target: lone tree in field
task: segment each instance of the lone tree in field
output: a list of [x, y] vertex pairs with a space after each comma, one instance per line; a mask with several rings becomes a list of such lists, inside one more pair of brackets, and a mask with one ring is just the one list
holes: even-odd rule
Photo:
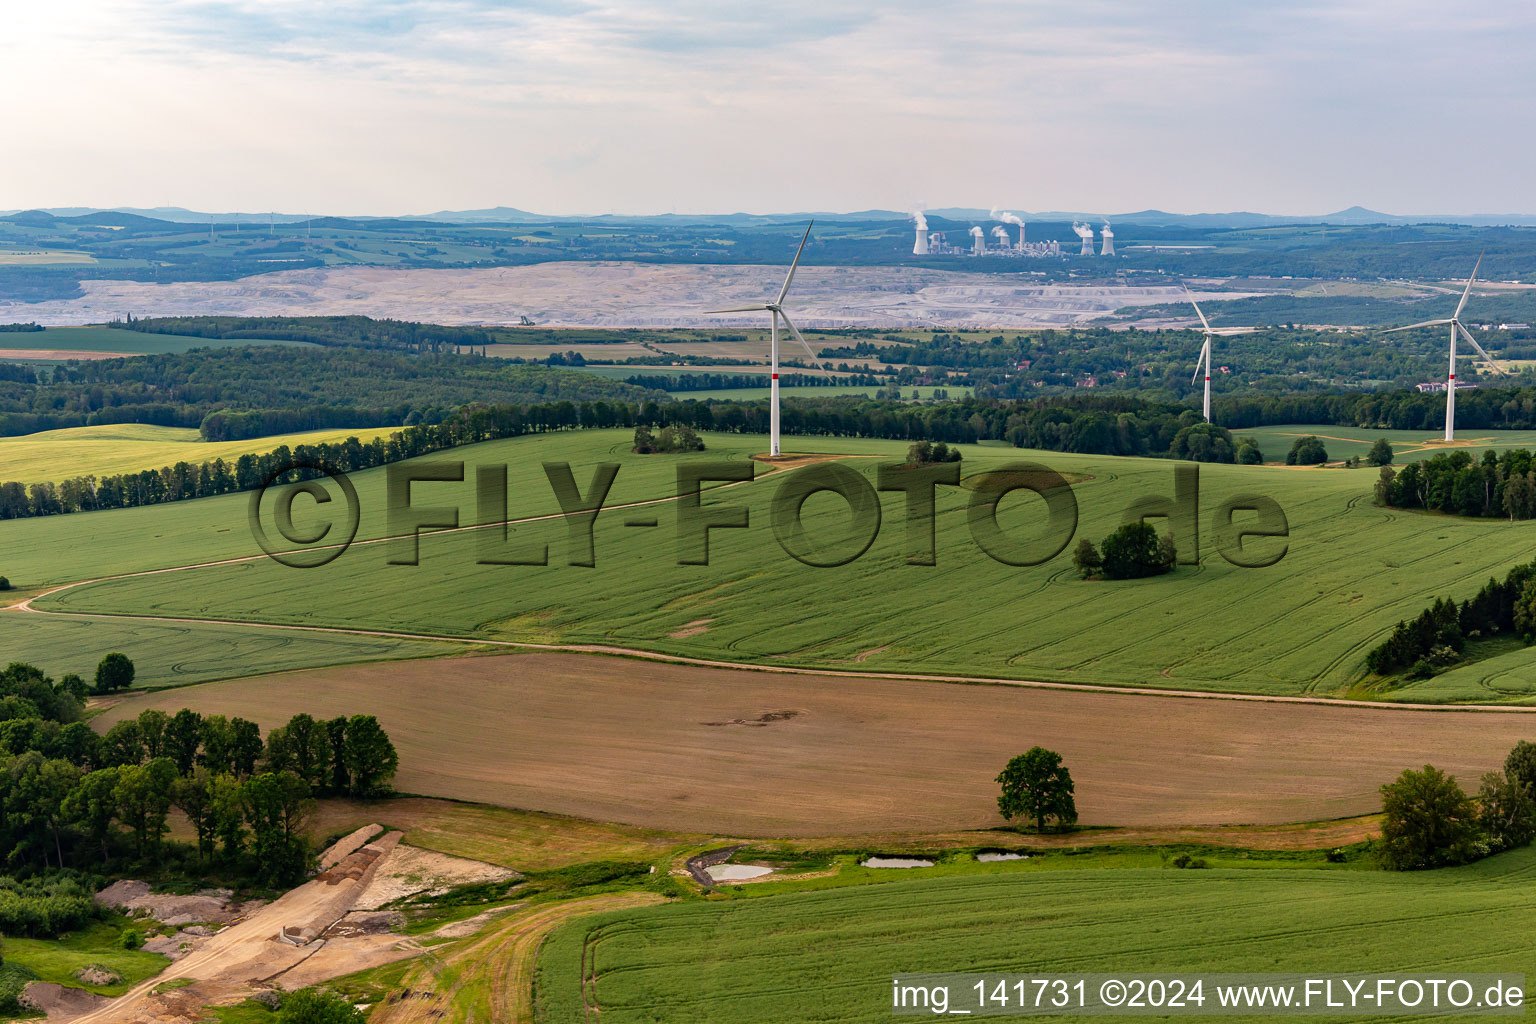
[[1320, 439], [1315, 436], [1309, 435], [1297, 439], [1288, 453], [1286, 459], [1286, 465], [1318, 465], [1328, 461], [1328, 456], [1325, 448]]
[[1394, 451], [1388, 439], [1384, 437], [1376, 439], [1366, 457], [1366, 462], [1373, 466], [1386, 466], [1392, 463], [1394, 458]]
[[97, 693], [108, 693], [131, 687], [135, 674], [135, 669], [131, 660], [124, 654], [117, 652], [111, 652], [104, 657], [97, 667], [95, 679], [95, 689]]
[[1184, 427], [1178, 431], [1170, 444], [1170, 455], [1176, 459], [1213, 463], [1231, 463], [1235, 461], [1236, 447], [1228, 429], [1212, 424], [1203, 422]]
[[1238, 440], [1238, 445], [1236, 453], [1236, 463], [1244, 465], [1259, 465], [1264, 462], [1264, 458], [1256, 438], [1249, 436], [1244, 436]]
[[1171, 536], [1160, 539], [1152, 526], [1143, 521], [1126, 524], [1104, 539], [1101, 545], [1103, 574], [1110, 579], [1134, 579], [1167, 573], [1173, 569], [1176, 558], [1176, 551]]
[[996, 779], [1002, 789], [997, 803], [1001, 815], [1008, 820], [1016, 818], [1033, 819], [1038, 831], [1044, 831], [1047, 819], [1054, 819], [1059, 828], [1074, 824], [1078, 817], [1073, 796], [1075, 785], [1059, 754], [1037, 746], [1012, 759]]
[[1462, 864], [1477, 858], [1477, 813], [1470, 799], [1452, 777], [1427, 764], [1422, 771], [1405, 770], [1395, 781], [1380, 787], [1383, 798], [1382, 838], [1379, 855], [1384, 866], [1390, 870], [1413, 870]]

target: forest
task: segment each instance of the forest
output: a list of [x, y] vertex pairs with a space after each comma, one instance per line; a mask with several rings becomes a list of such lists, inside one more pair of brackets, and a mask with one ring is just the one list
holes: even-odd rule
[[229, 414], [205, 434], [212, 440], [229, 440], [294, 430], [395, 425], [435, 418], [453, 408], [475, 401], [515, 404], [557, 401], [644, 400], [653, 392], [575, 370], [510, 365], [499, 359], [465, 355], [275, 346], [252, 346], [68, 363], [58, 366], [49, 382], [0, 379], [0, 436], [75, 426], [126, 422], [198, 427], [210, 413], [223, 410], [268, 410], [260, 420]]
[[[74, 674], [56, 682], [34, 665], [12, 663], [0, 675], [0, 767], [0, 844], [7, 869], [71, 880], [73, 871], [106, 873], [135, 864], [163, 867], [169, 858], [194, 875], [212, 870], [232, 878], [291, 885], [307, 871], [311, 854], [302, 828], [317, 796], [375, 797], [387, 793], [399, 759], [391, 740], [372, 715], [351, 715], [320, 721], [302, 712], [264, 738], [255, 722], [181, 709], [173, 715], [150, 709], [97, 735], [83, 720], [86, 684]], [[86, 889], [83, 903], [45, 888], [30, 890], [0, 876], [0, 930], [9, 935], [51, 936], [74, 927], [96, 912]], [[196, 850], [183, 850], [165, 842], [171, 808], [182, 810], [197, 833]]]

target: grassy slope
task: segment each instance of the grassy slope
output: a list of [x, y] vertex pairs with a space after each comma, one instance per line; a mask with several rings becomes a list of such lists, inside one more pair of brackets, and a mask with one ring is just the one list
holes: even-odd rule
[[301, 444], [338, 443], [354, 435], [367, 442], [376, 436], [387, 436], [392, 428], [324, 430], [283, 434], [231, 442], [204, 442], [196, 429], [133, 424], [69, 428], [0, 439], [0, 477], [23, 482], [55, 482], [82, 475], [100, 476], [165, 467], [183, 461], [195, 466], [221, 457], [232, 464], [240, 455], [264, 453], [286, 444], [291, 448]]
[[1059, 972], [1317, 972], [1536, 971], [1526, 934], [1532, 918], [1526, 893], [1536, 869], [1536, 851], [1526, 849], [1463, 868], [1424, 874], [1282, 868], [1194, 871], [1156, 869], [1053, 871], [1020, 867], [963, 877], [901, 880], [834, 890], [719, 902], [694, 902], [609, 914], [567, 923], [546, 943], [537, 968], [538, 1019], [545, 1024], [575, 1024], [585, 1019], [580, 989], [582, 951], [595, 960], [597, 1001], [605, 1024], [683, 1021], [881, 1021], [889, 1019], [889, 978], [896, 972], [953, 971]]
[[[781, 552], [768, 527], [769, 482], [734, 488], [713, 499], [750, 506], [752, 529], [715, 532], [710, 566], [677, 566], [671, 508], [659, 508], [659, 530], [626, 529], [626, 512], [602, 516], [597, 526], [598, 569], [566, 565], [563, 523], [534, 524], [527, 533], [551, 543], [551, 567], [478, 565], [474, 533], [427, 538], [419, 567], [388, 565], [384, 546], [359, 546], [324, 568], [300, 572], [264, 560], [82, 587], [39, 603], [63, 610], [119, 611], [436, 632], [458, 635], [632, 645], [701, 657], [813, 666], [971, 674], [1282, 694], [1342, 692], [1356, 675], [1364, 652], [1400, 619], [1414, 614], [1439, 593], [1467, 597], [1487, 578], [1529, 558], [1536, 524], [1460, 520], [1373, 508], [1366, 472], [1205, 466], [1201, 478], [1203, 564], [1151, 581], [1083, 583], [1075, 577], [1066, 553], [1034, 569], [1006, 567], [982, 555], [968, 533], [963, 493], [941, 491], [938, 567], [906, 566], [902, 508], [896, 495], [885, 497], [885, 525], [871, 550], [840, 569], [807, 569]], [[242, 495], [177, 505], [0, 525], [13, 580], [64, 579], [252, 552]], [[571, 458], [583, 486], [596, 460], [624, 462], [609, 503], [671, 493], [677, 456], [628, 457], [623, 431], [522, 438], [459, 451], [460, 458], [513, 462], [513, 513], [547, 513], [556, 508], [535, 462]], [[967, 474], [1027, 457], [1092, 478], [1076, 486], [1080, 536], [1102, 538], [1138, 496], [1172, 493], [1172, 462], [1028, 452], [981, 446], [965, 449]], [[1288, 555], [1272, 569], [1237, 569], [1215, 554], [1209, 516], [1221, 499], [1245, 492], [1274, 495], [1292, 528]], [[1516, 672], [1498, 676], [1491, 691], [1478, 676], [1452, 691], [1437, 683], [1397, 690], [1397, 699], [1525, 699], [1533, 695], [1531, 679]], [[790, 447], [894, 458], [905, 450], [899, 442], [814, 437]], [[381, 534], [382, 471], [359, 474], [364, 537]], [[473, 483], [421, 487], [418, 504], [461, 500], [465, 522], [473, 516]], [[844, 514], [834, 497], [809, 501], [806, 523], [839, 535]], [[761, 438], [712, 435], [707, 458], [745, 459]], [[1033, 499], [1004, 502], [1003, 519], [1024, 531]], [[874, 459], [847, 463], [873, 474]]]
[[[139, 982], [160, 972], [170, 962], [164, 955], [140, 950], [124, 950], [120, 941], [122, 930], [132, 922], [126, 917], [114, 916], [107, 921], [98, 922], [58, 940], [5, 938], [3, 952], [6, 962], [22, 964], [34, 971], [40, 980], [88, 990], [103, 995], [113, 996], [120, 995]], [[86, 985], [76, 977], [76, 971], [95, 965], [105, 967], [121, 976], [121, 983], [106, 986]]]

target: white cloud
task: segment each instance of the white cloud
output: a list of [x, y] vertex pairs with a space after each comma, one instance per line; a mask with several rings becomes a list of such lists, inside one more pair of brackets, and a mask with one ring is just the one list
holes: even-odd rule
[[[1318, 211], [1358, 202], [1399, 212], [1529, 211], [1523, 168], [1536, 153], [1524, 120], [1535, 76], [1525, 56], [1536, 36], [1536, 11], [1478, 0], [1458, 11], [1418, 0], [1294, 4], [1080, 0], [1075, 3], [782, 3], [379, 0], [205, 2], [201, 0], [74, 2], [22, 7], [8, 22], [23, 41], [0, 68], [22, 157], [0, 164], [0, 206], [177, 203], [205, 208], [401, 212], [501, 203], [556, 212], [904, 207], [912, 202], [1045, 208]], [[1468, 146], [1465, 170], [1449, 165], [1443, 146], [1453, 138]]]

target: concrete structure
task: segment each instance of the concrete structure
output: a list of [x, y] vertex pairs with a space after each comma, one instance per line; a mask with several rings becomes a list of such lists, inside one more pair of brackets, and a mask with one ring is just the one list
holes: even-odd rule
[[1114, 235], [1109, 225], [1106, 222], [1101, 231], [1101, 236], [1102, 244], [1100, 256], [1115, 256], [1114, 239]]

